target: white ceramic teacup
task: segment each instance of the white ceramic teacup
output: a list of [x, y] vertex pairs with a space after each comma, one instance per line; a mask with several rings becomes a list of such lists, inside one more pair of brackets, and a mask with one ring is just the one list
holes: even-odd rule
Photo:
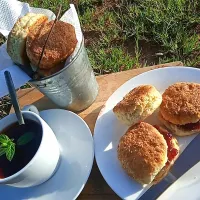
[[[40, 145], [36, 153], [29, 163], [26, 166], [16, 173], [10, 176], [0, 180], [0, 184], [4, 184], [9, 185], [16, 187], [22, 187], [20, 188], [35, 186], [40, 184], [48, 180], [55, 172], [57, 168], [59, 163], [60, 153], [59, 145], [55, 136], [52, 130], [46, 122], [39, 116], [39, 112], [35, 106], [30, 105], [25, 107], [22, 112], [24, 119], [30, 119], [37, 122], [41, 126], [42, 130], [42, 137]], [[17, 121], [16, 114], [11, 114], [0, 120], [0, 132], [10, 125]]]

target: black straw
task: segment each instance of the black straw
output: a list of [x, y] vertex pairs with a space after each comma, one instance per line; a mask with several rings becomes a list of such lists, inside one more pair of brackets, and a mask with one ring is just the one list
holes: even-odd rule
[[11, 75], [9, 71], [5, 71], [4, 74], [6, 81], [6, 82], [8, 89], [11, 99], [15, 112], [16, 115], [19, 123], [19, 125], [25, 124], [24, 119], [22, 115], [22, 113], [20, 109], [18, 100], [15, 89]]

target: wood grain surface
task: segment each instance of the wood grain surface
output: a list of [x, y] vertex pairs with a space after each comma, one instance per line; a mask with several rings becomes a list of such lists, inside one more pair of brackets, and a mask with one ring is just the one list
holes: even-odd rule
[[[159, 65], [143, 68], [136, 69], [105, 75], [103, 75], [96, 77], [99, 85], [99, 92], [95, 102], [91, 106], [85, 110], [79, 113], [78, 112], [79, 116], [83, 118], [89, 126], [93, 135], [93, 132], [96, 120], [100, 111], [107, 100], [115, 90], [128, 80], [144, 72], [155, 69], [163, 67], [176, 66], [183, 66], [182, 62], [177, 61], [177, 62], [170, 63]], [[116, 200], [120, 199], [112, 190], [107, 184], [103, 178], [99, 170], [95, 161], [94, 163], [92, 171], [86, 185], [81, 193], [78, 198], [78, 200]], [[30, 88], [32, 89], [22, 90], [18, 91], [20, 106], [22, 107], [29, 104], [33, 104], [40, 110], [44, 110], [52, 108], [57, 108], [57, 106], [51, 102], [42, 94], [36, 89]], [[10, 111], [13, 112], [13, 109]]]

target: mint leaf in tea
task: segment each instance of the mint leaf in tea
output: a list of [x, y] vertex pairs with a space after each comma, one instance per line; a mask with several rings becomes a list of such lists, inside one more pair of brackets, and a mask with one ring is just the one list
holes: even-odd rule
[[32, 132], [28, 132], [26, 133], [21, 136], [20, 137], [17, 141], [17, 145], [25, 145], [31, 141], [34, 137], [34, 133]]

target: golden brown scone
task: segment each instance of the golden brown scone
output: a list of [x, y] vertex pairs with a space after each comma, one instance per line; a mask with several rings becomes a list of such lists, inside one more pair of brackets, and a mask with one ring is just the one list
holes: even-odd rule
[[120, 140], [118, 147], [118, 158], [122, 166], [126, 173], [137, 181], [142, 184], [148, 184], [152, 182], [156, 176], [161, 170], [165, 165], [168, 159], [167, 155], [167, 151], [168, 147], [163, 135], [160, 134], [158, 130], [149, 124], [144, 122], [139, 123], [134, 125], [130, 127]]
[[[76, 46], [77, 42], [75, 31], [75, 28], [70, 24], [61, 21], [57, 21], [55, 25], [54, 26], [46, 45], [42, 60], [41, 61], [40, 65], [40, 69], [50, 69], [56, 66], [61, 62], [65, 61], [73, 52]], [[31, 62], [34, 66], [38, 66], [38, 63], [45, 41], [52, 26], [54, 21], [47, 22], [40, 30], [34, 29], [29, 34], [27, 38], [27, 43], [26, 48], [27, 54]]]
[[194, 129], [190, 128], [192, 129], [190, 129], [186, 127], [183, 125], [179, 125], [173, 124], [168, 121], [165, 120], [160, 112], [159, 111], [158, 117], [159, 115], [159, 119], [162, 123], [164, 125], [170, 130], [171, 130], [172, 133], [179, 136], [186, 136], [198, 133], [200, 132], [200, 124], [198, 121], [195, 125], [195, 127], [198, 127]]
[[[173, 165], [177, 159], [179, 155], [179, 151], [180, 149], [178, 145], [178, 140], [177, 142], [176, 138], [172, 137], [170, 141], [170, 148], [168, 145], [168, 160], [164, 167], [161, 170], [156, 176], [154, 180], [153, 179], [153, 184], [157, 184], [158, 183], [166, 176]], [[169, 133], [168, 132], [168, 131], [159, 126], [156, 126], [160, 133], [165, 134], [171, 134]], [[175, 155], [172, 156], [174, 156], [173, 158], [169, 160], [169, 155], [170, 153]], [[176, 152], [171, 152], [174, 151]]]
[[200, 84], [196, 83], [183, 82], [179, 82], [172, 85], [164, 92], [162, 97], [163, 99], [160, 109], [162, 116], [165, 120], [173, 124], [180, 125], [182, 125], [190, 123], [195, 123], [199, 121], [200, 119]]
[[162, 101], [162, 97], [161, 95], [154, 86], [150, 85], [142, 85], [135, 88], [128, 93], [113, 109], [113, 111], [117, 118], [123, 123], [129, 126], [139, 122], [143, 120], [154, 112], [160, 105]]
[[38, 73], [41, 77], [45, 77], [50, 76], [58, 72], [64, 68], [65, 62], [62, 62], [60, 63], [54, 67], [50, 69], [38, 69], [37, 73], [38, 71]]
[[47, 16], [40, 14], [29, 13], [27, 14], [19, 19], [18, 19], [8, 36], [7, 45], [7, 51], [12, 60], [17, 64], [24, 65], [28, 64], [29, 62], [29, 60], [26, 53], [26, 42], [27, 36], [30, 31], [30, 28], [34, 26], [36, 27], [40, 26], [48, 20]]

